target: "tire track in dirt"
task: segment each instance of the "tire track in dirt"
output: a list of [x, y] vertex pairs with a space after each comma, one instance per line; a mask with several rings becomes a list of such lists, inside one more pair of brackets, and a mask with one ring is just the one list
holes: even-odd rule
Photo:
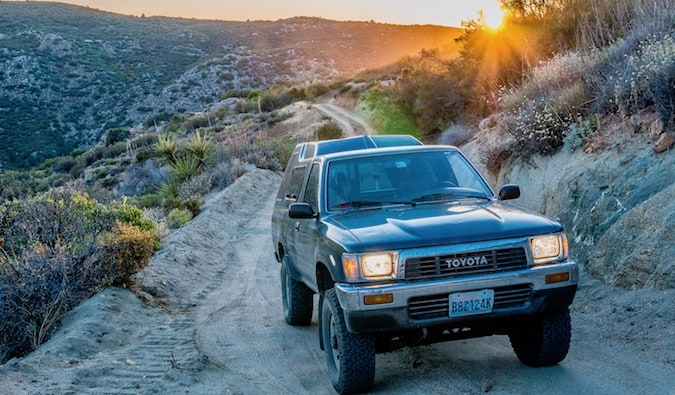
[[[238, 231], [231, 241], [236, 248], [232, 253], [232, 260], [238, 266], [230, 268], [220, 283], [220, 287], [212, 292], [202, 308], [198, 309], [195, 342], [211, 363], [219, 367], [222, 382], [231, 386], [230, 391], [248, 393], [257, 392], [264, 388], [267, 393], [332, 393], [332, 387], [324, 380], [316, 380], [324, 375], [322, 354], [318, 350], [318, 339], [314, 328], [291, 328], [282, 319], [279, 273], [279, 264], [273, 259], [270, 231], [270, 215], [257, 215], [252, 212], [250, 221]], [[263, 206], [257, 207], [257, 213], [271, 213], [276, 191], [276, 185]], [[306, 350], [312, 350], [308, 356]]]

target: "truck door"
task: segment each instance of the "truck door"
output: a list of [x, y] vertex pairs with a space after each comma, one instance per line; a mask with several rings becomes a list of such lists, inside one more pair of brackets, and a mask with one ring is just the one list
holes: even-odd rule
[[[315, 256], [316, 246], [319, 241], [317, 230], [318, 218], [312, 218], [310, 219], [295, 219], [294, 228], [295, 226], [294, 239], [294, 245], [296, 260], [296, 266], [304, 282], [316, 290], [315, 266], [316, 260]], [[320, 173], [320, 163], [315, 163], [311, 167], [307, 182], [301, 193], [299, 201], [307, 203], [310, 205], [315, 213], [319, 214], [319, 195]]]

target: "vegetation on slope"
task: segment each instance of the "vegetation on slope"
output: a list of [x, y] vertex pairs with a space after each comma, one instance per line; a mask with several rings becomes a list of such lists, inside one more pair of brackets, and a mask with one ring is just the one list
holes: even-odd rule
[[[646, 110], [658, 112], [666, 127], [673, 125], [675, 66], [673, 39], [675, 32], [675, 3], [671, 0], [583, 1], [579, 0], [515, 1], [503, 0], [503, 5], [509, 12], [503, 26], [497, 30], [488, 29], [478, 21], [466, 21], [464, 34], [459, 38], [460, 56], [449, 58], [433, 50], [422, 51], [418, 56], [408, 57], [377, 74], [365, 74], [370, 80], [359, 97], [363, 108], [377, 108], [383, 96], [398, 108], [397, 114], [406, 114], [414, 120], [414, 128], [428, 141], [435, 141], [446, 131], [464, 133], [465, 128], [449, 127], [453, 125], [476, 126], [481, 119], [493, 113], [504, 113], [507, 132], [513, 135], [514, 143], [504, 148], [507, 154], [529, 155], [535, 153], [554, 153], [563, 146], [565, 139], [576, 145], [588, 143], [597, 131], [597, 120], [602, 116], [612, 114], [623, 116]], [[381, 111], [372, 115], [378, 121], [388, 111]], [[443, 141], [456, 141], [446, 134]], [[374, 84], [372, 78], [376, 78], [381, 84]]]

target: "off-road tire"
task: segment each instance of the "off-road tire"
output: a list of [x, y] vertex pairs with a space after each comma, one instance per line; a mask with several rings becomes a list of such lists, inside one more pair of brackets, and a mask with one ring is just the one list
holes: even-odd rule
[[334, 289], [330, 289], [325, 292], [322, 305], [321, 320], [321, 332], [329, 375], [335, 390], [340, 394], [347, 394], [367, 392], [373, 388], [375, 373], [375, 340], [373, 336], [352, 334], [346, 328], [343, 312], [340, 306]]
[[285, 261], [283, 260], [280, 271], [282, 298], [284, 317], [285, 321], [290, 325], [299, 326], [307, 326], [311, 324], [313, 308], [313, 293], [304, 283], [294, 280], [290, 275], [288, 267]]
[[512, 347], [520, 361], [528, 366], [539, 367], [555, 365], [564, 359], [568, 353], [571, 336], [571, 323], [569, 310], [567, 307], [562, 310], [547, 312], [520, 319], [515, 327], [510, 331], [509, 336]]

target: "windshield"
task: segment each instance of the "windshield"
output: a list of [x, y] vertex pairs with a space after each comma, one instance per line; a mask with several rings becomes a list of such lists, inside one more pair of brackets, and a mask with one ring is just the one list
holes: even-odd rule
[[382, 155], [336, 160], [331, 161], [328, 165], [327, 205], [330, 210], [343, 209], [353, 207], [375, 207], [390, 204], [416, 204], [439, 201], [473, 198], [483, 199], [490, 198], [492, 194], [488, 186], [463, 156], [457, 151], [426, 151]]

